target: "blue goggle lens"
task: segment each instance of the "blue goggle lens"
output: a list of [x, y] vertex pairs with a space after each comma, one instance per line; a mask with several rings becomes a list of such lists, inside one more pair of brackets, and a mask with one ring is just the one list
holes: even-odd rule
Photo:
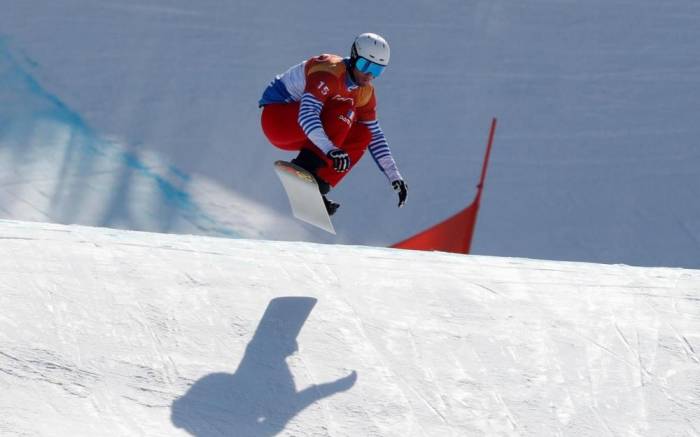
[[358, 57], [355, 66], [359, 71], [366, 74], [369, 73], [375, 78], [379, 77], [386, 67], [386, 66], [381, 65], [373, 62], [361, 57]]

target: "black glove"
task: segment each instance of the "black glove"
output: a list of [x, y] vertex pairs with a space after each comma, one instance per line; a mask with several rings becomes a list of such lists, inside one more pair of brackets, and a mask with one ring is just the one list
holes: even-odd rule
[[327, 153], [328, 158], [332, 160], [333, 167], [335, 171], [343, 173], [348, 171], [350, 166], [350, 162], [349, 155], [344, 151], [340, 149], [333, 149]]
[[393, 189], [398, 193], [399, 198], [399, 202], [398, 207], [404, 206], [406, 200], [407, 194], [407, 185], [404, 181], [399, 179], [392, 182]]

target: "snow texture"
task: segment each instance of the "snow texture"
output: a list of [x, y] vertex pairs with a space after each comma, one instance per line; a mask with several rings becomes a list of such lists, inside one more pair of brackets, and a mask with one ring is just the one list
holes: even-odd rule
[[378, 248], [153, 234], [105, 229], [0, 220], [0, 433], [4, 436], [300, 436], [463, 436], [467, 435], [700, 436], [700, 270], [646, 268], [418, 252]]
[[[402, 240], [458, 211], [473, 199], [491, 116], [500, 120], [473, 249], [477, 254], [657, 266], [700, 267], [700, 146], [700, 73], [700, 4], [696, 1], [613, 0], [512, 2], [507, 0], [378, 2], [366, 0], [227, 2], [211, 0], [3, 0], [0, 19], [0, 213], [4, 218], [94, 225], [140, 230], [282, 240], [298, 240], [383, 246]], [[322, 52], [347, 54], [352, 36], [368, 30], [384, 34], [392, 45], [392, 64], [376, 82], [381, 122], [410, 190], [406, 208], [397, 211], [395, 193], [367, 157], [331, 195], [344, 206], [335, 219], [337, 238], [290, 219], [285, 196], [272, 171], [272, 162], [293, 157], [270, 146], [260, 131], [257, 100], [271, 78], [297, 62]]]

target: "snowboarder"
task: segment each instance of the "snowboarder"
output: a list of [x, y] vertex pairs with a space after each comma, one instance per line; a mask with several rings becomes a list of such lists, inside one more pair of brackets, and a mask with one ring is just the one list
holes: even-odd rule
[[335, 187], [360, 159], [368, 148], [375, 161], [398, 194], [400, 208], [404, 205], [407, 195], [407, 185], [400, 174], [376, 115], [376, 98], [372, 83], [383, 71], [389, 63], [390, 49], [385, 39], [374, 33], [363, 33], [354, 39], [349, 58], [328, 54], [322, 54], [297, 64], [275, 78], [265, 90], [258, 104], [263, 108], [261, 119], [263, 132], [271, 143], [280, 149], [299, 152], [293, 163], [310, 172], [316, 179], [328, 213], [332, 215], [340, 205], [326, 197], [331, 187]]

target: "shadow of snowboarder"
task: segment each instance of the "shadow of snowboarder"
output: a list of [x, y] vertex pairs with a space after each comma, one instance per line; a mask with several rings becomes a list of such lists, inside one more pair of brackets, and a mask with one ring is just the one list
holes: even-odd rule
[[234, 374], [218, 373], [207, 375], [191, 386], [187, 393], [173, 403], [171, 418], [176, 427], [181, 428], [198, 437], [229, 436], [270, 436], [278, 434], [294, 416], [318, 400], [349, 389], [355, 384], [357, 378], [356, 371], [335, 381], [309, 387], [301, 391], [297, 391], [292, 374], [285, 360], [297, 350], [297, 336], [315, 304], [317, 299], [305, 297], [280, 297], [270, 302], [246, 351], [243, 358]]

